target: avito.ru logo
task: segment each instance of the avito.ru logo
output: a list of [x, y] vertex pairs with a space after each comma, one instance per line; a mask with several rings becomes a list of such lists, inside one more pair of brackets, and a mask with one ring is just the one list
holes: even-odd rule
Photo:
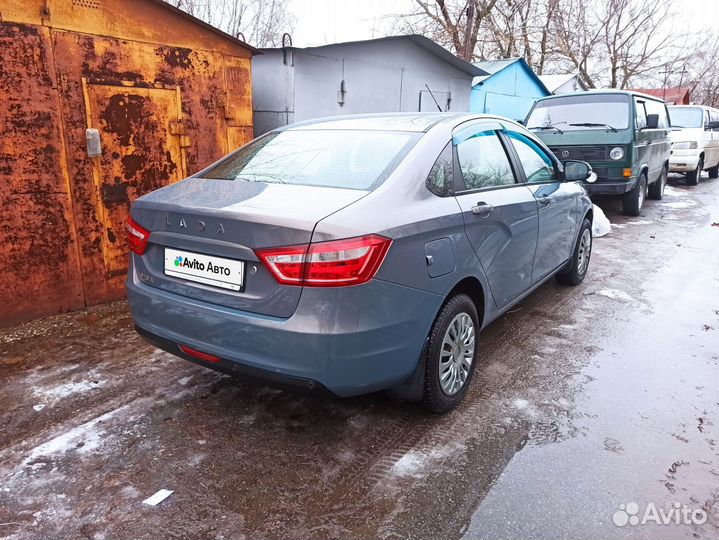
[[686, 524], [703, 525], [707, 520], [707, 512], [701, 508], [693, 509], [676, 501], [667, 511], [663, 508], [659, 508], [653, 503], [648, 503], [640, 518], [640, 508], [638, 504], [634, 502], [629, 503], [619, 505], [619, 510], [614, 513], [612, 517], [614, 524], [620, 527], [628, 525], [632, 526], [637, 525], [644, 525], [648, 523], [654, 523], [660, 525], [679, 524]]

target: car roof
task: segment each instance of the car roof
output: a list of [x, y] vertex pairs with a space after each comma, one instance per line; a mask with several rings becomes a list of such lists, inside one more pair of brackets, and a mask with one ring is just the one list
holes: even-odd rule
[[606, 89], [591, 89], [593, 90], [582, 91], [552, 95], [541, 98], [537, 101], [541, 101], [566, 97], [573, 97], [578, 96], [610, 94], [615, 95], [639, 96], [645, 99], [648, 99], [664, 103], [662, 99], [651, 95], [636, 91], [630, 90]]
[[383, 131], [401, 131], [421, 133], [426, 132], [438, 124], [447, 122], [460, 123], [466, 120], [485, 118], [497, 118], [489, 115], [480, 115], [468, 113], [439, 112], [435, 113], [386, 113], [347, 115], [322, 118], [303, 121], [278, 128], [274, 131], [295, 130], [360, 130]]
[[697, 108], [714, 111], [719, 110], [719, 109], [710, 106], [699, 104], [688, 104], [690, 105], [682, 104], [676, 104], [678, 105], [671, 104], [667, 104], [668, 109], [669, 108]]

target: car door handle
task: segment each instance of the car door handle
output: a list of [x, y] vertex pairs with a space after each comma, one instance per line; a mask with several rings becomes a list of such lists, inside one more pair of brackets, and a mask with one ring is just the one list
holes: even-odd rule
[[471, 208], [473, 214], [478, 215], [481, 217], [486, 217], [490, 215], [493, 211], [493, 207], [491, 204], [479, 201], [476, 206]]
[[542, 196], [538, 198], [539, 203], [543, 205], [544, 206], [551, 204], [551, 198], [547, 196]]

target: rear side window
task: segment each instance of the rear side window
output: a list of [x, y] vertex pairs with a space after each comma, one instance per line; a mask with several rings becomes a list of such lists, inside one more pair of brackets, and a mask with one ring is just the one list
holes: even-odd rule
[[467, 189], [471, 190], [515, 184], [515, 179], [507, 155], [499, 139], [494, 131], [482, 131], [468, 138], [457, 144], [457, 151], [460, 168]]
[[448, 196], [451, 192], [452, 187], [451, 182], [453, 170], [452, 163], [452, 146], [450, 141], [444, 149], [433, 166], [427, 179], [426, 185], [429, 190], [436, 195], [441, 196]]
[[513, 144], [525, 173], [527, 182], [532, 183], [538, 183], [552, 181], [556, 179], [554, 164], [547, 154], [533, 141], [527, 137], [519, 133], [508, 131], [507, 134]]
[[421, 135], [416, 133], [383, 131], [339, 130], [322, 130], [314, 129], [272, 132], [244, 146], [214, 167], [203, 174], [204, 178], [240, 181], [306, 185], [371, 190], [381, 183], [397, 166]]

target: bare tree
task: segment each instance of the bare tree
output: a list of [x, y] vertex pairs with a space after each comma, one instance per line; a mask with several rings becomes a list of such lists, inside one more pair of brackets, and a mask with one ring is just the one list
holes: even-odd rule
[[171, 4], [235, 37], [242, 35], [249, 44], [258, 47], [275, 47], [281, 45], [281, 37], [283, 33], [291, 31], [294, 26], [294, 19], [288, 9], [288, 0], [165, 0]]
[[592, 2], [581, 0], [560, 0], [551, 20], [551, 30], [559, 56], [577, 70], [591, 88], [604, 85], [614, 88], [627, 88], [630, 82], [647, 78], [664, 64], [666, 56], [671, 54], [685, 37], [671, 28], [673, 17], [672, 0], [599, 0]]
[[415, 0], [416, 8], [414, 12], [401, 16], [400, 31], [422, 34], [449, 48], [460, 58], [470, 61], [477, 59], [475, 52], [477, 44], [480, 27], [497, 2], [497, 0]]
[[559, 0], [499, 0], [490, 14], [485, 33], [491, 36], [484, 44], [480, 41], [480, 56], [487, 58], [492, 57], [506, 58], [520, 56], [524, 58], [527, 62], [538, 74], [542, 74], [554, 51], [553, 45], [550, 41], [549, 27]]

